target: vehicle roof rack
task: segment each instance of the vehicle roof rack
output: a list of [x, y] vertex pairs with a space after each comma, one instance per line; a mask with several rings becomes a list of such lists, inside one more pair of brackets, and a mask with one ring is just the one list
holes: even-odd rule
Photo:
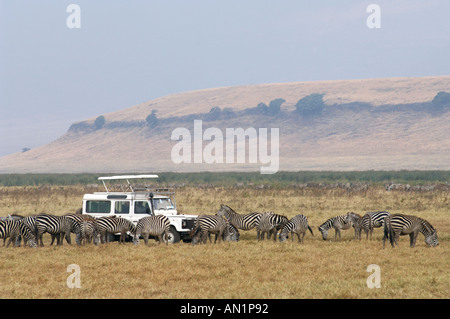
[[[127, 184], [125, 189], [124, 191], [128, 190], [128, 188], [131, 192], [135, 192], [135, 190], [133, 186], [129, 181], [129, 179], [149, 179], [158, 178], [159, 176], [155, 174], [144, 174], [140, 175], [119, 175], [115, 176], [99, 177], [98, 180], [101, 180], [104, 186], [106, 191], [109, 192], [109, 191], [106, 185], [105, 180], [126, 180]], [[122, 184], [122, 188], [123, 190], [123, 186]]]

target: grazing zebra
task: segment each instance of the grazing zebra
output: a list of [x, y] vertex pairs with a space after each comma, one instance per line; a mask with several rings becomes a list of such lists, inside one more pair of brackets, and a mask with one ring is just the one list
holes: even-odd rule
[[142, 236], [144, 240], [146, 247], [148, 244], [149, 235], [158, 237], [159, 245], [163, 240], [168, 246], [168, 237], [170, 226], [170, 221], [166, 216], [162, 215], [157, 215], [155, 216], [151, 216], [142, 218], [138, 221], [134, 235], [134, 244], [137, 245], [139, 244], [139, 236], [143, 235]]
[[129, 232], [132, 234], [135, 232], [135, 228], [134, 224], [130, 221], [124, 218], [112, 216], [113, 217], [102, 217], [97, 219], [97, 225], [98, 231], [100, 235], [101, 243], [104, 244], [107, 240], [107, 233], [121, 233], [119, 243], [125, 242], [126, 233]]
[[[197, 219], [194, 227], [191, 232], [190, 236], [193, 240], [199, 233], [200, 239], [197, 241], [203, 241], [201, 242], [206, 243], [209, 233], [215, 234], [215, 244], [219, 237], [219, 242], [223, 239], [223, 235], [228, 227], [229, 223], [227, 219], [223, 216], [211, 215], [200, 215]], [[192, 243], [195, 244], [196, 240]]]
[[284, 242], [288, 236], [289, 233], [291, 233], [292, 239], [293, 242], [294, 240], [294, 233], [297, 234], [298, 240], [299, 242], [303, 243], [304, 235], [305, 237], [306, 230], [309, 230], [313, 236], [314, 236], [313, 232], [311, 228], [308, 224], [307, 217], [301, 214], [294, 216], [284, 227], [283, 227], [279, 236], [279, 240], [280, 242]]
[[[228, 225], [225, 229], [222, 236], [223, 241], [230, 241], [235, 242], [239, 241], [240, 235], [239, 231], [233, 224], [229, 223], [226, 225]], [[192, 239], [191, 242], [194, 245], [198, 244], [201, 240], [201, 228]], [[210, 242], [212, 243], [210, 233], [208, 233], [208, 237]]]
[[326, 221], [320, 226], [318, 228], [319, 230], [322, 234], [323, 240], [327, 240], [328, 231], [331, 227], [335, 229], [335, 240], [337, 240], [337, 235], [339, 235], [339, 240], [341, 240], [341, 234], [340, 230], [345, 230], [349, 229], [352, 225], [352, 223], [346, 223], [346, 216], [348, 215], [341, 215], [330, 218]]
[[415, 216], [409, 215], [396, 214], [386, 217], [384, 226], [383, 249], [385, 246], [385, 242], [388, 237], [392, 247], [398, 246], [398, 240], [401, 235], [410, 235], [410, 246], [411, 248], [415, 247], [416, 240], [419, 232], [425, 236], [425, 241], [428, 246], [435, 246], [439, 245], [438, 241], [437, 232], [429, 222], [424, 219]]
[[[71, 245], [70, 231], [76, 226], [74, 220], [73, 220], [66, 216], [58, 216], [47, 214], [40, 214], [35, 217], [36, 237], [37, 240], [40, 241], [40, 247], [44, 246], [42, 238], [44, 233], [47, 232], [53, 235], [56, 235], [57, 245], [62, 245], [64, 236], [65, 236], [67, 243]], [[64, 234], [61, 237], [60, 241], [60, 234]]]
[[351, 223], [353, 226], [355, 233], [355, 237], [353, 238], [361, 240], [361, 234], [363, 227], [363, 221], [362, 217], [358, 214], [353, 212], [348, 212], [346, 216], [346, 223]]
[[289, 221], [287, 217], [270, 212], [266, 212], [262, 214], [260, 221], [256, 227], [257, 231], [257, 240], [263, 240], [266, 232], [269, 240], [272, 233], [274, 234], [274, 241], [276, 241], [277, 233], [278, 230], [283, 228]]
[[370, 241], [372, 238], [373, 229], [376, 228], [380, 227], [384, 225], [385, 218], [390, 215], [390, 213], [386, 211], [379, 211], [375, 212], [367, 212], [362, 218], [362, 228], [363, 228], [366, 235], [366, 239], [368, 239], [370, 233]]
[[250, 230], [257, 226], [261, 218], [262, 214], [256, 212], [242, 215], [235, 212], [233, 209], [226, 205], [221, 204], [221, 206], [217, 214], [217, 215], [226, 217], [230, 223], [234, 225], [237, 228], [243, 230]]
[[90, 244], [93, 239], [94, 244], [98, 246], [98, 231], [97, 226], [96, 219], [89, 216], [82, 216], [84, 217], [80, 224], [80, 228], [79, 239], [76, 243], [80, 245], [84, 242], [86, 244]]
[[[4, 238], [3, 246], [5, 245], [5, 241], [8, 236], [9, 240], [6, 247], [9, 247], [10, 243], [16, 240], [20, 236], [24, 237], [24, 240], [27, 241], [30, 247], [37, 247], [35, 236], [33, 234], [24, 224], [21, 220], [5, 220], [0, 222], [0, 238]], [[20, 240], [19, 245], [20, 247]]]

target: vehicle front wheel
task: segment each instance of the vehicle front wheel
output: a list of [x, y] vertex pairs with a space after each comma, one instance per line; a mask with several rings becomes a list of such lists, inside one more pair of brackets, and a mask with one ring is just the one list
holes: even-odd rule
[[170, 228], [168, 234], [168, 243], [171, 244], [177, 243], [179, 242], [181, 238], [179, 233], [178, 232], [175, 228], [174, 226], [170, 226]]

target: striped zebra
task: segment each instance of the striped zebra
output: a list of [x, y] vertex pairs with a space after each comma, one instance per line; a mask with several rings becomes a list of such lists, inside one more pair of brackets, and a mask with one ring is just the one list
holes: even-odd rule
[[364, 231], [366, 235], [366, 240], [368, 240], [369, 239], [369, 235], [370, 233], [370, 240], [372, 239], [372, 235], [373, 231], [374, 228], [378, 228], [384, 226], [385, 217], [390, 216], [390, 213], [386, 211], [377, 211], [375, 212], [367, 212], [362, 218], [362, 228]]
[[[71, 240], [70, 235], [71, 229], [77, 226], [73, 220], [66, 216], [58, 216], [47, 214], [40, 214], [35, 217], [36, 238], [40, 243], [40, 247], [44, 246], [42, 238], [44, 233], [47, 232], [52, 235], [56, 236], [57, 241], [57, 245], [63, 245], [63, 238], [65, 237], [68, 244], [71, 244]], [[59, 239], [61, 234], [61, 240]]]
[[98, 231], [97, 226], [96, 219], [89, 216], [82, 216], [84, 217], [80, 224], [80, 227], [79, 240], [77, 240], [77, 244], [80, 245], [84, 243], [89, 244], [93, 241], [95, 245], [98, 245]]
[[[238, 242], [240, 238], [240, 234], [238, 229], [232, 224], [228, 223], [223, 233], [222, 238], [223, 241], [227, 241]], [[199, 243], [201, 239], [201, 228], [197, 233], [192, 239], [191, 244], [195, 245]], [[208, 231], [208, 236], [210, 243], [212, 243], [211, 236], [211, 235]]]
[[194, 240], [193, 245], [197, 242], [202, 242], [206, 244], [207, 238], [210, 233], [215, 234], [215, 244], [219, 238], [219, 243], [223, 239], [223, 235], [227, 228], [229, 224], [228, 220], [224, 216], [212, 215], [201, 215], [197, 217], [195, 225], [190, 234], [191, 239], [195, 239], [198, 235], [200, 238]]
[[299, 243], [303, 243], [304, 235], [305, 237], [306, 230], [309, 230], [313, 236], [314, 236], [313, 232], [311, 228], [308, 224], [308, 222], [307, 217], [301, 214], [295, 216], [283, 227], [279, 236], [279, 240], [280, 242], [284, 242], [287, 238], [289, 234], [290, 233], [292, 237], [292, 241], [294, 241], [294, 233], [297, 235]]
[[250, 230], [257, 226], [261, 218], [262, 214], [255, 212], [243, 215], [236, 213], [233, 209], [226, 205], [221, 204], [219, 211], [218, 210], [217, 215], [226, 217], [230, 223], [234, 225], [237, 229], [246, 230]]
[[149, 235], [158, 237], [159, 245], [163, 240], [168, 246], [168, 237], [170, 226], [170, 221], [166, 216], [162, 215], [158, 215], [152, 216], [142, 218], [138, 221], [134, 235], [134, 244], [137, 245], [139, 244], [139, 236], [142, 236], [144, 240], [146, 247], [148, 244]]
[[283, 228], [289, 221], [287, 217], [270, 212], [266, 212], [262, 214], [260, 221], [256, 227], [257, 233], [257, 240], [264, 240], [265, 233], [269, 234], [267, 235], [269, 240], [273, 232], [274, 236], [274, 241], [276, 241], [277, 233], [278, 230]]
[[346, 216], [346, 223], [351, 223], [353, 226], [355, 233], [355, 237], [353, 238], [361, 240], [361, 234], [363, 227], [363, 218], [359, 214], [352, 212], [348, 212]]
[[125, 242], [126, 233], [129, 232], [132, 234], [135, 232], [135, 227], [133, 223], [125, 218], [112, 216], [111, 217], [102, 217], [97, 219], [97, 225], [98, 231], [100, 235], [101, 243], [104, 244], [107, 240], [107, 234], [110, 233], [114, 234], [115, 233], [120, 233], [119, 243]]
[[389, 239], [392, 247], [398, 246], [398, 240], [401, 235], [410, 235], [410, 246], [411, 248], [415, 247], [416, 240], [419, 232], [425, 236], [425, 241], [428, 246], [435, 246], [439, 245], [438, 241], [437, 230], [426, 220], [416, 216], [399, 214], [395, 214], [385, 218], [384, 228], [383, 247], [384, 249], [386, 239]]
[[352, 225], [352, 223], [346, 223], [346, 216], [348, 215], [340, 215], [331, 218], [326, 221], [321, 225], [318, 228], [322, 235], [324, 241], [325, 239], [326, 241], [328, 234], [328, 230], [332, 228], [336, 229], [335, 230], [335, 240], [337, 240], [337, 235], [339, 235], [339, 240], [341, 240], [341, 230], [345, 230], [349, 229]]
[[[24, 241], [28, 243], [30, 247], [37, 247], [36, 239], [32, 231], [24, 224], [22, 220], [2, 220], [0, 223], [0, 238], [4, 238], [3, 245], [4, 247], [5, 243], [5, 239], [9, 237], [7, 245], [8, 248], [12, 241], [14, 243], [21, 235], [24, 239]], [[20, 240], [18, 245], [20, 246]]]

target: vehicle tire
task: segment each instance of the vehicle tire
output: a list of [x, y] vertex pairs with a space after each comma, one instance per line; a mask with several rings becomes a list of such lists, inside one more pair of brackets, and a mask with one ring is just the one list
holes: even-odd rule
[[171, 244], [177, 243], [179, 242], [181, 238], [179, 233], [178, 232], [175, 228], [174, 226], [170, 226], [170, 228], [168, 234], [168, 243]]

